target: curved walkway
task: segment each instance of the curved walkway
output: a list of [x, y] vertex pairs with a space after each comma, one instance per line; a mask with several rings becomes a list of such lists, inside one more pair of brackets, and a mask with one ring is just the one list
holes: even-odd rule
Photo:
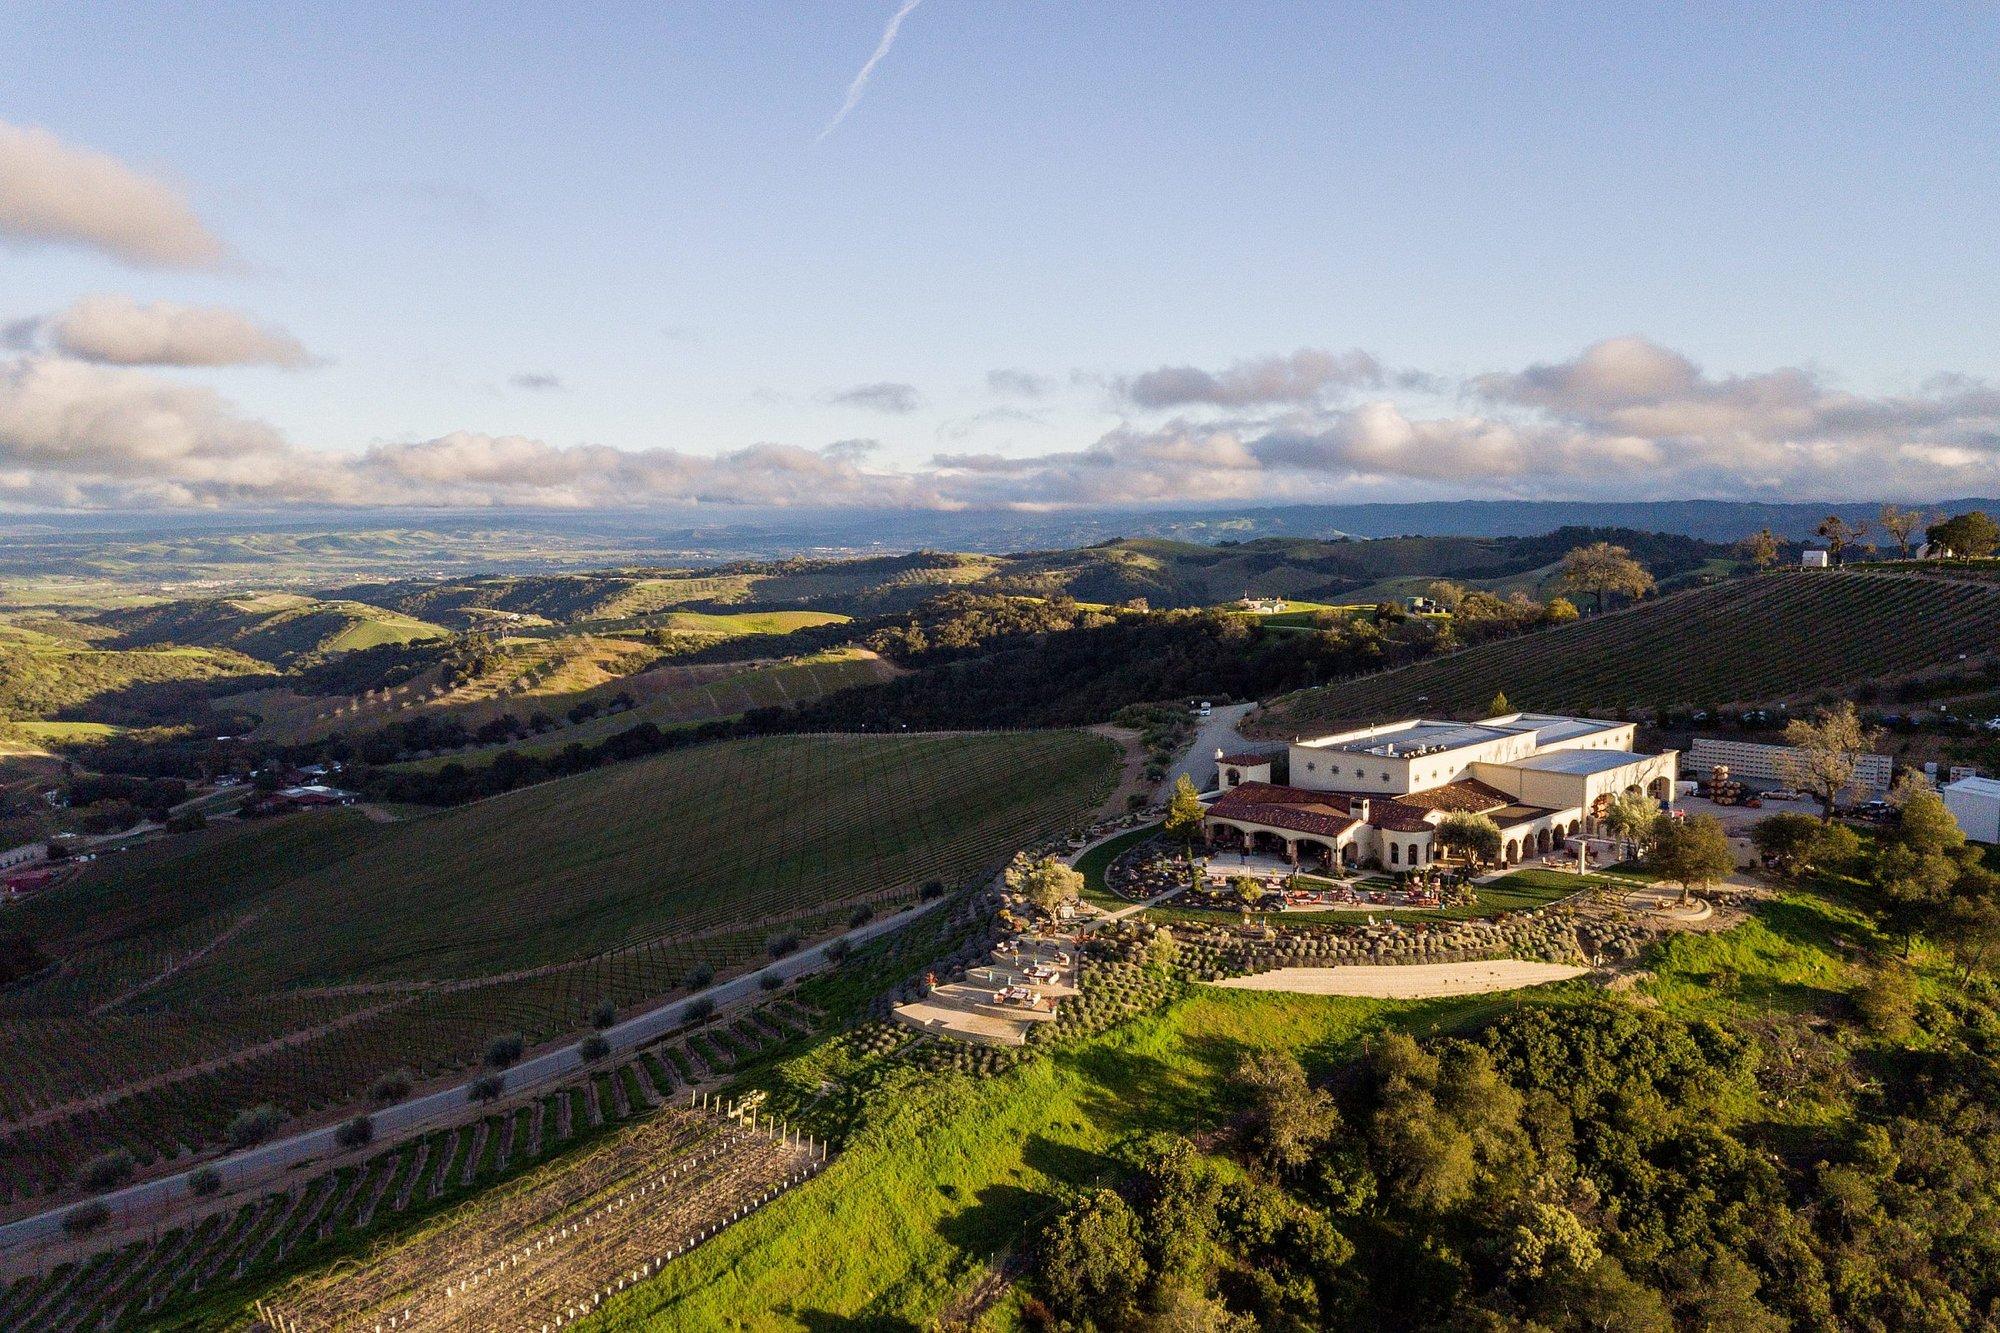
[[1286, 967], [1244, 977], [1229, 978], [1213, 983], [1222, 988], [1299, 994], [1388, 999], [1427, 999], [1503, 992], [1566, 980], [1586, 974], [1589, 969], [1565, 964], [1501, 959], [1486, 961], [1425, 964], [1347, 965], [1320, 968]]
[[[188, 1171], [145, 1181], [98, 1198], [116, 1215], [166, 1207], [189, 1197], [188, 1176], [204, 1165], [218, 1170], [227, 1188], [236, 1189], [315, 1158], [339, 1152], [335, 1139], [338, 1126], [330, 1124], [191, 1167]], [[832, 938], [704, 990], [668, 1001], [602, 1032], [614, 1052], [631, 1050], [679, 1028], [688, 1004], [705, 999], [719, 1007], [761, 995], [761, 979], [768, 975], [789, 979], [813, 970], [825, 962]], [[378, 1144], [390, 1136], [401, 1137], [466, 1113], [470, 1086], [483, 1072], [459, 1084], [370, 1112]], [[500, 1074], [506, 1097], [555, 1082], [584, 1068], [575, 1043], [526, 1059]], [[60, 1235], [62, 1217], [84, 1200], [77, 1199], [56, 1208], [0, 1226], [0, 1249]], [[950, 900], [941, 898], [863, 925], [836, 937], [854, 947], [906, 925]]]

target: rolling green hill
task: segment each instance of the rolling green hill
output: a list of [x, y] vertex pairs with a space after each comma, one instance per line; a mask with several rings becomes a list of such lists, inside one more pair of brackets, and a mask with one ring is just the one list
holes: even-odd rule
[[116, 645], [123, 648], [145, 648], [170, 644], [229, 649], [283, 667], [301, 661], [365, 648], [444, 637], [448, 630], [396, 611], [353, 600], [323, 600], [287, 593], [265, 593], [225, 599], [168, 602], [155, 606], [102, 613], [96, 622], [117, 632]]
[[1430, 661], [1287, 696], [1270, 704], [1252, 724], [1259, 735], [1292, 735], [1338, 723], [1419, 714], [1474, 716], [1502, 691], [1516, 708], [1604, 713], [1621, 709], [1769, 702], [1811, 698], [1867, 682], [1892, 679], [1987, 656], [2000, 647], [2000, 589], [1899, 574], [1786, 571], [1664, 597], [1624, 611], [1481, 646]]

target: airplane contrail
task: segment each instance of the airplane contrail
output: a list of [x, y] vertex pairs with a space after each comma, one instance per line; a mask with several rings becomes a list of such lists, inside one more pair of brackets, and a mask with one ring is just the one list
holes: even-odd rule
[[921, 4], [923, 0], [903, 0], [902, 4], [888, 22], [874, 51], [849, 85], [843, 105], [817, 136], [816, 142], [822, 141], [836, 129], [859, 103], [876, 68], [889, 52], [895, 41], [904, 19]]

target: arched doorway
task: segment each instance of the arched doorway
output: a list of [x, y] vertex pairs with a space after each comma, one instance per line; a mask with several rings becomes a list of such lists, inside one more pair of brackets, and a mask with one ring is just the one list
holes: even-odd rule
[[1665, 804], [1670, 800], [1672, 793], [1671, 784], [1665, 776], [1657, 776], [1648, 784], [1647, 794], [1660, 803]]
[[1505, 845], [1504, 858], [1507, 864], [1518, 864], [1520, 857], [1520, 845], [1517, 840], [1511, 839]]

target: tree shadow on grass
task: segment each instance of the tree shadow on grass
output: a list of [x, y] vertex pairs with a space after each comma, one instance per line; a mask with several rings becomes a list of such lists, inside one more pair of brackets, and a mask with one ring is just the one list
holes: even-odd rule
[[817, 1310], [797, 1310], [792, 1315], [811, 1333], [920, 1333], [919, 1325], [901, 1318], [885, 1316], [845, 1316]]

